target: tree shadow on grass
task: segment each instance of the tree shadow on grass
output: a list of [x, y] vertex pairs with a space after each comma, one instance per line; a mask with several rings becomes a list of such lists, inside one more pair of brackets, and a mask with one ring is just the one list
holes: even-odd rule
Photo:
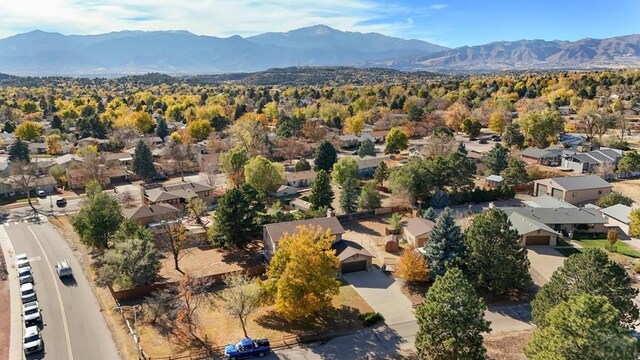
[[222, 261], [227, 264], [233, 264], [238, 265], [242, 267], [249, 267], [259, 265], [261, 260], [263, 248], [258, 242], [251, 242], [241, 249], [234, 248], [226, 249], [219, 249], [222, 256]]
[[333, 307], [324, 311], [300, 320], [291, 321], [286, 319], [281, 315], [274, 311], [270, 311], [264, 315], [256, 319], [256, 323], [265, 328], [284, 332], [303, 333], [308, 332], [325, 333], [332, 333], [341, 330], [356, 329], [361, 327], [361, 322], [359, 318], [360, 313], [358, 309], [348, 306], [342, 306], [338, 308]]

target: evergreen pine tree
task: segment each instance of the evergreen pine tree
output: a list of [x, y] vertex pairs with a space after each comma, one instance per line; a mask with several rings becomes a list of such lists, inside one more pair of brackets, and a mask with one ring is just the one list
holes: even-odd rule
[[500, 174], [503, 170], [507, 168], [508, 164], [508, 149], [504, 147], [499, 143], [487, 153], [483, 160], [483, 162], [491, 172], [493, 174]]
[[524, 161], [519, 158], [511, 157], [508, 162], [508, 165], [506, 169], [502, 171], [501, 175], [503, 178], [503, 184], [509, 186], [515, 186], [526, 183], [528, 180], [528, 175], [526, 171], [526, 165]]
[[465, 250], [464, 261], [470, 281], [478, 288], [499, 296], [508, 296], [517, 297], [526, 293], [532, 281], [529, 271], [529, 262], [526, 249], [520, 245], [520, 236], [517, 231], [513, 229], [506, 213], [499, 209], [489, 209], [477, 215], [465, 232]]
[[432, 207], [436, 209], [441, 209], [447, 207], [450, 203], [450, 199], [448, 193], [445, 191], [440, 189], [436, 189], [430, 201], [431, 208]]
[[156, 169], [153, 163], [153, 157], [150, 148], [142, 141], [138, 141], [133, 158], [133, 169], [134, 173], [138, 175], [147, 181], [150, 180], [157, 175]]
[[316, 178], [312, 185], [311, 193], [309, 197], [309, 201], [312, 205], [312, 209], [315, 210], [325, 207], [331, 207], [332, 201], [334, 197], [334, 194], [330, 183], [330, 179], [328, 175], [324, 170], [320, 170], [317, 174]]
[[375, 171], [374, 174], [374, 179], [376, 183], [380, 186], [382, 185], [384, 181], [388, 179], [389, 175], [389, 171], [386, 162], [382, 161], [378, 166]]
[[165, 139], [170, 133], [167, 123], [164, 117], [160, 117], [160, 118], [157, 123], [156, 131], [156, 135], [164, 141]]
[[28, 144], [19, 138], [16, 138], [15, 142], [11, 146], [9, 149], [9, 156], [8, 160], [11, 162], [15, 162], [19, 161], [30, 162], [31, 158], [30, 159], [30, 154]]
[[431, 221], [435, 221], [436, 219], [436, 215], [435, 211], [433, 207], [430, 207], [424, 211], [423, 217]]
[[340, 198], [340, 205], [342, 210], [345, 214], [354, 213], [357, 209], [357, 203], [358, 197], [356, 187], [356, 181], [353, 179], [349, 179], [343, 183], [342, 190]]
[[376, 156], [374, 144], [373, 143], [370, 139], [366, 138], [360, 145], [358, 152], [359, 157], [372, 156]]
[[445, 208], [439, 215], [433, 228], [429, 233], [429, 240], [425, 247], [426, 258], [433, 278], [443, 275], [449, 266], [458, 264], [464, 252], [464, 245], [463, 236], [460, 227], [456, 224], [452, 213], [449, 208]]
[[335, 148], [330, 142], [325, 140], [319, 146], [316, 152], [315, 157], [315, 171], [323, 170], [328, 172], [332, 170], [333, 166], [337, 161], [337, 153]]
[[482, 360], [486, 359], [486, 350], [484, 346], [482, 333], [490, 331], [490, 323], [483, 318], [486, 307], [482, 299], [477, 296], [472, 286], [464, 277], [462, 271], [453, 267], [442, 276], [437, 278], [426, 294], [425, 300], [416, 308], [416, 316], [419, 328], [414, 341], [419, 358], [432, 360], [441, 359], [449, 359]]

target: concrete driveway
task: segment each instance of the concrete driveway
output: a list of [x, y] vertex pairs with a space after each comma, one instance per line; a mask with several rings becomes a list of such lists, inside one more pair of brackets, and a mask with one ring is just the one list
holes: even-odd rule
[[[541, 286], [550, 280], [552, 275], [558, 268], [562, 266], [566, 258], [560, 253], [551, 247], [547, 246], [532, 246], [527, 248], [528, 252], [528, 257], [530, 261], [532, 270], [534, 270], [542, 276], [542, 284], [535, 284]], [[535, 275], [533, 279], [536, 279]]]
[[401, 291], [401, 284], [392, 277], [386, 275], [378, 269], [374, 268], [371, 272], [359, 272], [344, 274], [343, 278], [354, 287], [357, 292], [375, 311], [383, 315], [388, 325], [394, 325], [417, 320], [413, 314], [412, 303]]

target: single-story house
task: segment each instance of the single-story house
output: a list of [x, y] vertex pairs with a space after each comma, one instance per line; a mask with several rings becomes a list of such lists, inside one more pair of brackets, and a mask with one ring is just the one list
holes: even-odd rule
[[340, 262], [340, 266], [339, 273], [342, 274], [361, 271], [371, 271], [372, 262], [374, 255], [357, 243], [347, 240], [341, 240], [333, 243], [332, 248], [336, 251], [336, 255]]
[[45, 143], [41, 142], [29, 142], [28, 144], [29, 152], [32, 154], [46, 154], [47, 152], [47, 147]]
[[374, 143], [384, 143], [385, 139], [389, 132], [388, 130], [381, 130], [377, 131], [372, 131], [365, 134], [367, 134], [372, 138]]
[[381, 163], [390, 159], [388, 156], [380, 157], [370, 156], [366, 156], [361, 158], [357, 157], [355, 158], [358, 166], [359, 175], [362, 177], [368, 177], [373, 176], [376, 169]]
[[613, 187], [610, 183], [598, 176], [594, 175], [563, 177], [544, 179], [534, 181], [534, 196], [548, 195], [574, 205], [595, 200], [611, 192]]
[[133, 155], [125, 152], [118, 152], [116, 153], [106, 153], [106, 160], [114, 164], [116, 164], [123, 167], [128, 167], [132, 165], [133, 163]]
[[180, 215], [180, 210], [169, 204], [159, 203], [161, 204], [142, 205], [142, 206], [122, 210], [124, 218], [134, 220], [144, 226], [148, 226], [149, 224], [156, 223], [163, 221], [175, 220]]
[[311, 203], [300, 198], [294, 198], [290, 203], [291, 206], [296, 210], [307, 211], [311, 210], [312, 203], [311, 205]]
[[339, 221], [336, 217], [324, 217], [311, 219], [291, 221], [278, 223], [267, 224], [263, 226], [263, 237], [265, 256], [269, 259], [273, 256], [278, 249], [278, 243], [284, 234], [292, 234], [296, 233], [298, 227], [303, 226], [321, 227], [323, 232], [329, 230], [330, 234], [335, 237], [333, 243], [340, 241], [345, 231]]
[[633, 209], [631, 207], [621, 204], [618, 204], [605, 208], [599, 210], [607, 222], [606, 225], [608, 228], [615, 229], [617, 228], [621, 231], [626, 235], [629, 235], [630, 220], [629, 215]]
[[292, 187], [301, 188], [310, 187], [318, 174], [312, 170], [308, 170], [306, 171], [287, 173], [285, 175], [285, 184]]
[[[516, 208], [502, 208], [511, 218], [513, 213], [517, 213], [528, 219], [531, 224], [537, 229], [549, 231], [548, 229], [540, 227], [538, 223], [543, 224], [557, 233], [563, 233], [567, 235], [571, 233], [591, 233], [602, 234], [607, 232], [606, 221], [597, 209], [591, 208], [541, 208], [520, 207]], [[541, 245], [542, 240], [539, 238], [536, 240], [531, 240], [537, 245]], [[552, 244], [553, 239], [549, 237], [549, 244]], [[551, 235], [545, 233], [543, 236]]]
[[596, 171], [599, 166], [610, 166], [614, 171], [617, 167], [618, 163], [623, 156], [623, 152], [622, 150], [607, 148], [600, 148], [599, 150], [595, 150], [584, 153], [577, 153], [568, 156], [564, 156], [562, 160], [562, 167], [573, 170], [578, 173], [592, 173]]
[[[26, 197], [27, 194], [23, 186], [22, 178], [18, 176], [10, 176], [6, 178], [0, 179], [0, 198]], [[25, 177], [23, 181], [30, 180], [29, 185], [32, 192], [42, 190], [49, 194], [54, 194], [57, 184], [55, 179], [51, 176], [42, 176], [35, 178], [29, 179]]]
[[354, 135], [348, 134], [346, 135], [342, 135], [338, 136], [342, 148], [347, 148], [354, 147], [360, 144], [360, 138]]
[[531, 218], [516, 212], [512, 212], [508, 219], [511, 223], [511, 228], [517, 230], [521, 237], [520, 246], [537, 245], [543, 245], [556, 246], [558, 237], [562, 237], [559, 233], [543, 223]]
[[503, 178], [502, 176], [498, 175], [491, 175], [485, 178], [487, 187], [495, 188], [499, 187], [502, 183], [504, 179]]
[[147, 205], [153, 204], [164, 203], [170, 204], [178, 208], [182, 208], [187, 203], [189, 199], [196, 197], [200, 197], [206, 205], [212, 203], [214, 199], [214, 188], [210, 186], [193, 182], [170, 185], [163, 185], [157, 184], [141, 187], [143, 203]]
[[403, 227], [403, 237], [407, 242], [411, 244], [416, 248], [424, 247], [429, 238], [428, 235], [435, 225], [433, 221], [419, 217], [415, 217], [408, 220], [406, 226]]
[[549, 166], [557, 166], [561, 164], [562, 149], [558, 148], [548, 148], [542, 149], [535, 147], [531, 147], [524, 149], [521, 153], [522, 158], [526, 163], [533, 164], [539, 164]]
[[563, 133], [558, 136], [558, 141], [564, 145], [575, 147], [584, 144], [588, 141], [589, 138], [587, 134], [579, 133]]
[[269, 193], [272, 197], [281, 198], [281, 197], [294, 196], [298, 194], [298, 189], [295, 188], [287, 185], [281, 185], [277, 190], [273, 192], [269, 192]]
[[[68, 168], [66, 171], [66, 177], [69, 190], [70, 189], [82, 189], [85, 187], [86, 183], [93, 179], [92, 176], [86, 168], [82, 167], [72, 169]], [[115, 183], [121, 183], [126, 181], [132, 175], [123, 166], [108, 167], [101, 176], [103, 177], [99, 181], [102, 186], [105, 187]]]

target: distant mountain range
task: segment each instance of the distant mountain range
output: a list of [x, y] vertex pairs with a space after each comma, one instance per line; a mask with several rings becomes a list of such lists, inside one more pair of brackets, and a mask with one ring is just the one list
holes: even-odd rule
[[224, 38], [196, 35], [186, 31], [125, 31], [96, 35], [64, 35], [39, 31], [21, 34], [0, 40], [0, 72], [17, 75], [37, 75], [112, 76], [158, 72], [177, 75], [253, 72], [273, 68], [308, 66], [335, 66], [380, 67], [401, 70], [418, 70], [448, 72], [471, 72], [522, 69], [578, 69], [640, 66], [640, 34], [600, 40], [586, 39], [574, 42], [562, 41], [527, 40], [511, 42], [497, 42], [485, 45], [452, 49], [418, 40], [407, 40], [374, 33], [343, 32], [323, 25], [318, 25], [282, 33], [267, 33], [245, 38], [238, 36]]

